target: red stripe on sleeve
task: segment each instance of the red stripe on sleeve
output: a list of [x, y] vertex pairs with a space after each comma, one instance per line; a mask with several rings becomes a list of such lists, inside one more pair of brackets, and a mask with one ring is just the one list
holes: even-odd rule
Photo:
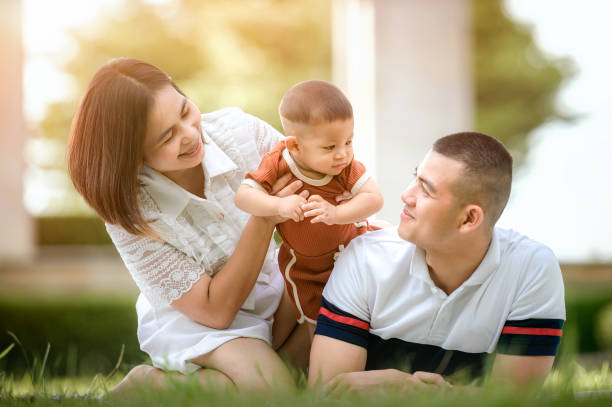
[[505, 326], [502, 330], [501, 334], [514, 334], [533, 335], [556, 336], [562, 336], [562, 329], [542, 328], [516, 327], [512, 326]]
[[325, 308], [321, 306], [319, 313], [337, 322], [344, 324], [350, 325], [364, 330], [369, 331], [370, 326], [368, 323], [352, 318], [343, 316], [333, 313]]

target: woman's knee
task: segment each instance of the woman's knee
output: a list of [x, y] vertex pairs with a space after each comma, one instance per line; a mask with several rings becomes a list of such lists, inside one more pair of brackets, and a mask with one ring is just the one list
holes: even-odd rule
[[152, 382], [156, 383], [159, 379], [164, 377], [165, 373], [161, 370], [149, 365], [138, 365], [130, 370], [126, 376], [126, 380], [127, 380], [133, 383]]
[[130, 370], [120, 383], [115, 386], [109, 393], [116, 395], [132, 391], [135, 388], [150, 385], [157, 386], [164, 377], [165, 376], [164, 372], [149, 365], [138, 365]]
[[284, 388], [291, 388], [295, 386], [291, 374], [280, 358], [268, 344], [261, 340], [248, 338], [238, 338], [227, 342], [198, 361], [203, 366], [219, 370], [229, 377], [239, 389], [248, 390], [268, 390], [275, 387]]

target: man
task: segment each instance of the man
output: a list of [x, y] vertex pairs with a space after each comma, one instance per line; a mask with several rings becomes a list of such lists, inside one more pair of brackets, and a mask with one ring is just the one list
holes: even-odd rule
[[404, 206], [397, 229], [384, 229], [355, 238], [338, 259], [324, 292], [311, 354], [309, 381], [312, 385], [319, 381], [332, 387], [341, 382], [356, 390], [385, 384], [402, 386], [428, 384], [447, 385], [448, 375], [475, 377], [483, 375], [485, 357], [494, 352], [492, 378], [521, 383], [543, 380], [550, 370], [559, 344], [565, 313], [563, 282], [558, 262], [550, 249], [513, 231], [494, 228], [509, 198], [512, 175], [512, 157], [500, 142], [483, 134], [470, 132], [453, 134], [439, 139], [416, 170], [415, 179], [402, 195]]

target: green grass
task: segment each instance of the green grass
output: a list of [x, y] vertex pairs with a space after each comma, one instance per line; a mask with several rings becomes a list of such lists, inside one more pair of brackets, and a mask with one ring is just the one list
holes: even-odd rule
[[31, 370], [34, 360], [42, 361], [50, 343], [46, 366], [46, 372], [52, 376], [92, 376], [98, 373], [107, 373], [111, 371], [123, 350], [122, 361], [128, 365], [136, 365], [148, 361], [147, 355], [140, 351], [136, 334], [137, 322], [135, 308], [135, 298], [125, 297], [91, 296], [35, 296], [27, 297], [0, 292], [0, 353], [18, 340], [22, 345], [16, 346], [0, 360], [0, 371], [6, 371], [18, 375]]
[[492, 406], [555, 406], [582, 405], [607, 406], [612, 403], [612, 394], [598, 394], [597, 391], [612, 390], [612, 373], [608, 364], [604, 363], [601, 368], [588, 371], [574, 362], [558, 370], [554, 370], [541, 389], [527, 388], [520, 389], [498, 385], [487, 385], [480, 387], [467, 386], [450, 390], [420, 390], [404, 392], [382, 388], [375, 393], [366, 395], [344, 394], [330, 396], [323, 393], [308, 390], [303, 381], [294, 392], [273, 391], [264, 394], [240, 393], [234, 390], [218, 391], [205, 388], [195, 381], [179, 382], [170, 380], [170, 386], [164, 390], [140, 388], [121, 398], [109, 396], [102, 402], [95, 399], [77, 399], [63, 398], [58, 401], [50, 397], [56, 394], [71, 395], [76, 393], [98, 395], [103, 394], [121, 380], [123, 375], [118, 373], [109, 378], [103, 376], [63, 378], [37, 378], [29, 374], [16, 379], [0, 371], [0, 405], [14, 406], [25, 405], [39, 406], [100, 405], [135, 406], [260, 406], [264, 407], [285, 406], [332, 406], [336, 407], [353, 406], [408, 406], [412, 407], [461, 406], [469, 407]]
[[[52, 400], [51, 395], [91, 394], [100, 396], [116, 385], [133, 364], [143, 363], [147, 358], [139, 351], [134, 332], [136, 325], [133, 299], [83, 298], [62, 299], [50, 298], [35, 301], [6, 295], [0, 297], [0, 406], [32, 405], [36, 406], [101, 405], [99, 400], [68, 399]], [[329, 396], [307, 390], [302, 377], [295, 392], [271, 392], [267, 394], [247, 394], [234, 391], [215, 391], [204, 388], [198, 383], [172, 383], [167, 390], [140, 389], [121, 399], [108, 398], [102, 405], [135, 406], [233, 406], [243, 405], [269, 407], [276, 406], [390, 406], [464, 406], [468, 407], [501, 406], [521, 406], [612, 405], [612, 395], [600, 396], [596, 393], [585, 393], [612, 389], [612, 372], [608, 363], [590, 364], [588, 370], [576, 362], [576, 355], [584, 351], [603, 350], [594, 333], [595, 320], [605, 305], [610, 303], [610, 292], [568, 292], [568, 320], [556, 366], [540, 391], [491, 385], [480, 389], [475, 387], [457, 388], [451, 391], [415, 391], [408, 393], [382, 389], [375, 394]]]

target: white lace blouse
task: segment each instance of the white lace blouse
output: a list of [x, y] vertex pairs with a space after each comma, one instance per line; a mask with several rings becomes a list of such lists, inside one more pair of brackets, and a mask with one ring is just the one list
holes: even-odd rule
[[256, 284], [230, 327], [225, 330], [217, 330], [198, 324], [169, 305], [187, 292], [203, 273], [213, 276], [220, 270], [233, 252], [249, 216], [234, 205], [234, 196], [246, 173], [256, 169], [262, 156], [281, 139], [282, 135], [264, 122], [235, 108], [228, 108], [202, 115], [201, 123], [205, 141], [203, 162], [206, 200], [193, 195], [153, 169], [144, 166], [139, 178], [142, 185], [138, 198], [143, 217], [152, 220], [151, 225], [162, 241], [133, 235], [116, 225], [106, 224], [107, 230], [124, 262], [141, 292], [137, 305], [139, 323], [138, 334], [141, 348], [151, 356], [154, 365], [184, 373], [198, 369], [189, 360], [209, 352], [228, 340], [238, 337], [252, 337], [270, 341], [271, 322], [283, 291], [283, 282], [276, 261], [275, 244], [271, 244]]

